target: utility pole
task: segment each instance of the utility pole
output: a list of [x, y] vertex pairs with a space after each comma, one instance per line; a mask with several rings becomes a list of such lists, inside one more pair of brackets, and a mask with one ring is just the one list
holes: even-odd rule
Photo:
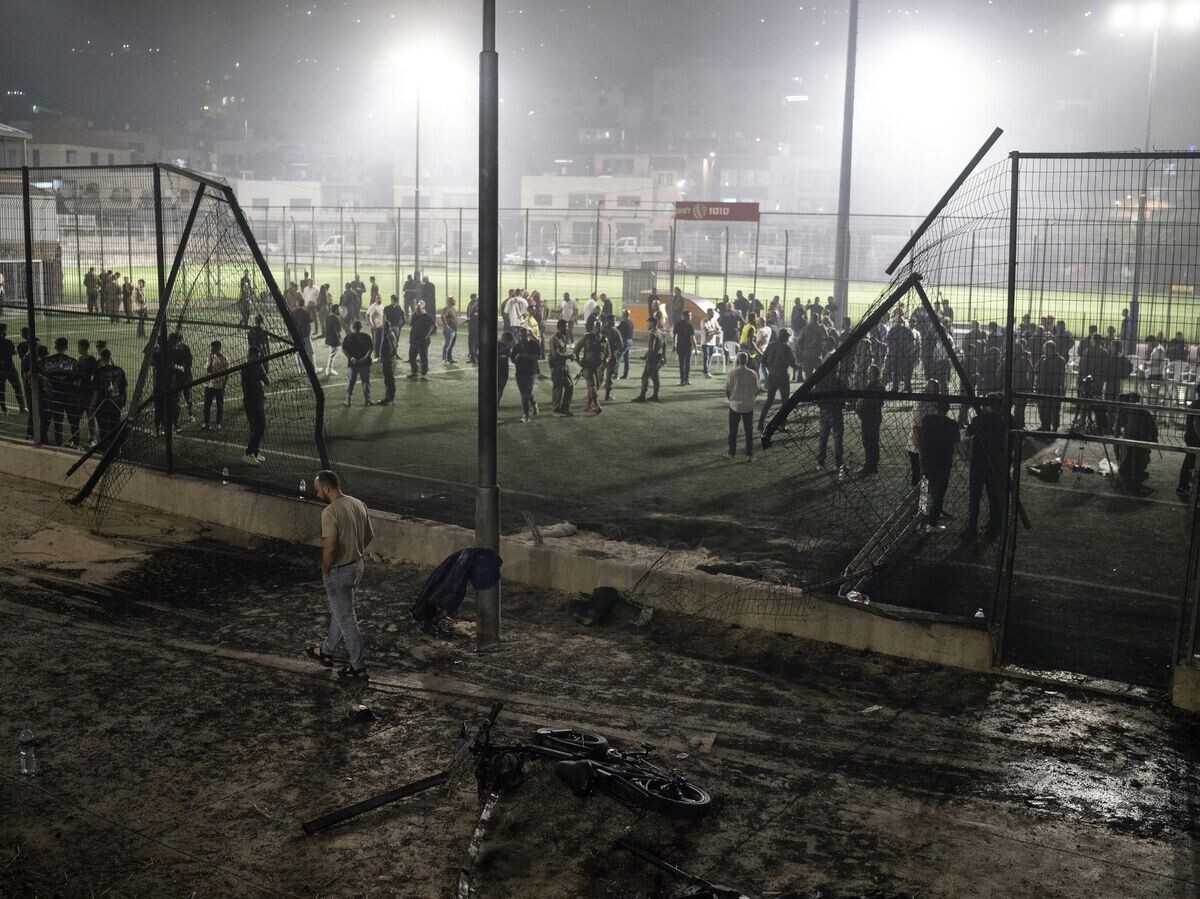
[[843, 315], [848, 311], [849, 250], [849, 228], [854, 101], [859, 0], [850, 0], [850, 5], [844, 101], [842, 144], [834, 272], [834, 297]]
[[[480, 307], [477, 412], [477, 477], [476, 544], [499, 554], [500, 544], [500, 499], [497, 481], [498, 464], [497, 441], [497, 347], [499, 235], [498, 178], [498, 54], [496, 50], [496, 0], [483, 0], [483, 46], [480, 54], [479, 111], [479, 225], [478, 279]], [[477, 649], [486, 649], [497, 645], [500, 640], [501, 584], [479, 591], [477, 602]]]

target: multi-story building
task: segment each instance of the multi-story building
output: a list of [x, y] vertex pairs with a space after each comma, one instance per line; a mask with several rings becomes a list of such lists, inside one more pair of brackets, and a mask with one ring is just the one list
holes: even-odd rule
[[30, 134], [17, 128], [0, 123], [0, 166], [7, 167], [13, 167], [25, 165], [28, 161], [27, 146], [31, 138]]
[[50, 167], [83, 165], [97, 166], [130, 164], [160, 161], [161, 142], [156, 134], [130, 129], [95, 129], [89, 122], [66, 118], [47, 118], [34, 121], [32, 139], [29, 145], [29, 163], [33, 166]]

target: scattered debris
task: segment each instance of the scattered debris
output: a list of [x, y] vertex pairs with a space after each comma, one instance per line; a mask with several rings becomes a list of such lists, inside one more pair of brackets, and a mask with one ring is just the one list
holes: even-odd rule
[[882, 709], [882, 705], [872, 705], [861, 710], [861, 714], [870, 714], [878, 711]]
[[624, 596], [619, 590], [610, 586], [602, 586], [594, 589], [590, 595], [581, 593], [579, 599], [568, 601], [568, 609], [572, 616], [582, 623], [589, 626], [603, 623], [609, 618], [616, 607], [624, 601]]

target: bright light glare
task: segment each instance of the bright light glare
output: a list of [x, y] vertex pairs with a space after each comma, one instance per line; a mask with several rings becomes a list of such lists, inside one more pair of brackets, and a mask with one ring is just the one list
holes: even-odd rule
[[1162, 2], [1145, 2], [1139, 9], [1139, 24], [1143, 29], [1152, 30], [1159, 28], [1166, 21], [1166, 4]]
[[1138, 14], [1137, 9], [1133, 3], [1126, 2], [1119, 4], [1113, 8], [1112, 17], [1112, 21], [1115, 27], [1123, 29], [1132, 26], [1137, 20]]
[[1190, 0], [1179, 4], [1176, 10], [1175, 18], [1176, 26], [1182, 29], [1194, 29], [1200, 26], [1200, 3], [1195, 0]]

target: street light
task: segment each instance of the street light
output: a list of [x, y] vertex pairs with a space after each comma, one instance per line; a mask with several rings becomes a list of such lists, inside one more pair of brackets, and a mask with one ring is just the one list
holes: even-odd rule
[[[1119, 29], [1136, 28], [1141, 31], [1150, 31], [1152, 35], [1146, 107], [1146, 120], [1143, 152], [1151, 153], [1152, 115], [1158, 57], [1159, 35], [1161, 27], [1169, 25], [1178, 30], [1190, 30], [1200, 26], [1200, 2], [1189, 0], [1169, 4], [1160, 0], [1146, 0], [1140, 3], [1121, 3], [1112, 9], [1112, 22]], [[1149, 160], [1141, 170], [1136, 225], [1135, 254], [1130, 305], [1130, 316], [1136, 329], [1141, 283], [1141, 271], [1144, 253], [1144, 240], [1149, 168], [1154, 160]]]

